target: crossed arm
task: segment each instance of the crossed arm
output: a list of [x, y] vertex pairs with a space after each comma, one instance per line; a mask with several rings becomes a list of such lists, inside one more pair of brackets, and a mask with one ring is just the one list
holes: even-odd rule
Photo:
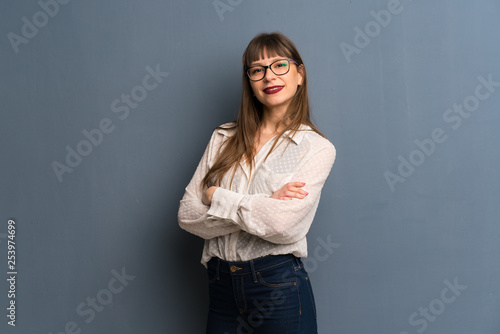
[[293, 182], [286, 183], [278, 190], [272, 194], [243, 194], [219, 187], [212, 186], [207, 189], [201, 189], [199, 185], [208, 169], [208, 160], [211, 153], [209, 144], [181, 201], [178, 215], [179, 225], [187, 231], [205, 239], [209, 239], [242, 230], [271, 242], [279, 244], [284, 244], [296, 242], [304, 238], [309, 229], [319, 201], [321, 190], [328, 176], [335, 159], [335, 150], [333, 145], [326, 147], [312, 155], [292, 177]]
[[[295, 198], [301, 199], [310, 194], [301, 188], [306, 184], [303, 182], [289, 182], [284, 186], [280, 189], [274, 193], [269, 197], [272, 198], [282, 200], [291, 200]], [[212, 186], [207, 189], [203, 194], [202, 203], [210, 207], [213, 194], [218, 187], [216, 186]]]

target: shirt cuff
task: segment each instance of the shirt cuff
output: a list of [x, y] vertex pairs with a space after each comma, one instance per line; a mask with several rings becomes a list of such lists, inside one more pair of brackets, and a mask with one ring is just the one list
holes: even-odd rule
[[210, 208], [207, 213], [210, 216], [218, 217], [219, 218], [228, 219], [236, 223], [238, 219], [238, 211], [240, 203], [243, 199], [245, 195], [225, 189], [219, 186], [214, 192], [212, 196], [212, 200]]

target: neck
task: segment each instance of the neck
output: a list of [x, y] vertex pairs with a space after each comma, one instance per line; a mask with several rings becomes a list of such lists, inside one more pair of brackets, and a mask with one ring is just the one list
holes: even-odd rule
[[283, 119], [286, 112], [286, 105], [285, 107], [275, 108], [270, 108], [264, 107], [263, 114], [260, 127], [262, 133], [269, 134], [273, 134], [280, 131], [284, 128], [285, 124], [281, 123]]

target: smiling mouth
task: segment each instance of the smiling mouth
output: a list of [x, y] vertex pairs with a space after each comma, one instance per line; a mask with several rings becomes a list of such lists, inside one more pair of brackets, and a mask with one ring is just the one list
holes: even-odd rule
[[271, 87], [266, 88], [262, 91], [267, 94], [273, 94], [277, 93], [283, 89], [285, 87], [283, 86], [273, 86]]

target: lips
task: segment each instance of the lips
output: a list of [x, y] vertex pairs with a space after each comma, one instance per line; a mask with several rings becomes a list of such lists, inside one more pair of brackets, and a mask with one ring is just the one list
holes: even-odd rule
[[273, 87], [268, 87], [263, 90], [265, 94], [275, 94], [282, 90], [285, 87], [283, 86], [271, 86]]

